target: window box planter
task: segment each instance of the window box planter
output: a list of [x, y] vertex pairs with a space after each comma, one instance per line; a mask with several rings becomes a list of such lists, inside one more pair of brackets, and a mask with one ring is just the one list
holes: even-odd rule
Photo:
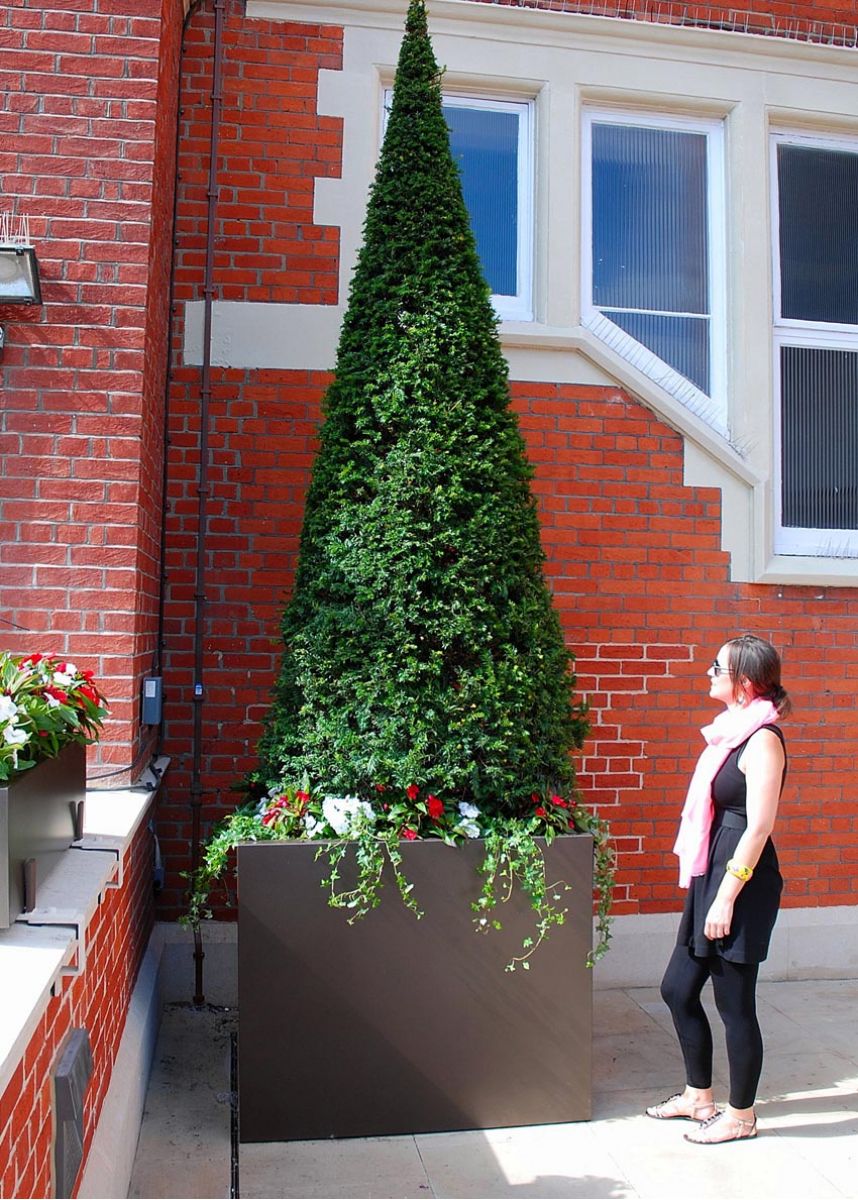
[[81, 745], [68, 745], [56, 758], [44, 760], [0, 788], [0, 929], [8, 928], [27, 907], [24, 881], [25, 863], [35, 859], [35, 874], [30, 874], [38, 887], [75, 839], [77, 805], [85, 799], [86, 781], [86, 748]]
[[242, 843], [238, 849], [239, 905], [239, 1053], [240, 1139], [246, 1142], [384, 1135], [587, 1120], [591, 1113], [592, 974], [585, 964], [592, 937], [592, 837], [558, 837], [546, 851], [548, 881], [564, 880], [571, 886], [567, 918], [534, 953], [529, 970], [503, 970], [533, 927], [533, 913], [520, 891], [497, 910], [504, 929], [481, 936], [474, 928], [470, 903], [479, 895], [484, 849], [480, 839], [455, 849], [435, 840], [402, 843], [404, 869], [425, 916], [419, 920], [402, 905], [390, 880], [379, 908], [351, 927], [345, 912], [328, 907], [320, 883], [326, 872], [326, 860], [315, 861], [319, 843], [295, 842]]

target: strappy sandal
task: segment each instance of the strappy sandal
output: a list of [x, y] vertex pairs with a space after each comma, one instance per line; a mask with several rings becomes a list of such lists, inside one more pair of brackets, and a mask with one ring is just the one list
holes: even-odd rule
[[[684, 1135], [685, 1140], [690, 1143], [702, 1145], [714, 1145], [757, 1137], [757, 1121], [756, 1116], [750, 1121], [735, 1117], [725, 1111], [717, 1111], [702, 1123], [694, 1133]], [[715, 1137], [707, 1136], [707, 1130], [714, 1129], [721, 1120], [731, 1121], [737, 1128], [732, 1133], [724, 1137]]]
[[680, 1108], [678, 1103], [684, 1100], [683, 1093], [678, 1093], [655, 1105], [647, 1107], [645, 1111], [647, 1116], [659, 1120], [682, 1119], [702, 1122], [716, 1114], [715, 1106], [712, 1101], [704, 1101], [692, 1103], [689, 1110]]

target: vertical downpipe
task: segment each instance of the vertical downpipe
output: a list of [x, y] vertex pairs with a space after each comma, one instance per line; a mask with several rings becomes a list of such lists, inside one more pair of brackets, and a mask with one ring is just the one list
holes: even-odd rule
[[[194, 876], [199, 868], [201, 850], [202, 768], [202, 740], [204, 689], [203, 635], [206, 604], [206, 551], [209, 486], [209, 412], [211, 397], [211, 339], [214, 286], [214, 264], [218, 194], [218, 151], [223, 99], [222, 84], [224, 11], [226, 0], [214, 0], [215, 20], [213, 62], [212, 110], [207, 206], [207, 231], [204, 281], [203, 350], [201, 385], [199, 462], [198, 473], [198, 530], [194, 598], [193, 753], [190, 798], [192, 822], [191, 871]], [[194, 1006], [204, 1005], [202, 936], [198, 925], [194, 932]]]

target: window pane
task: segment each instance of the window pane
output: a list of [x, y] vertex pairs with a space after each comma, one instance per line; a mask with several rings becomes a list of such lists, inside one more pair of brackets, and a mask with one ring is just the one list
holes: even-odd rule
[[858, 324], [858, 154], [836, 150], [780, 144], [777, 153], [780, 221], [781, 295], [782, 317], [838, 323]]
[[519, 117], [517, 113], [444, 104], [444, 113], [449, 127], [452, 153], [460, 168], [465, 202], [470, 214], [478, 250], [486, 277], [493, 295], [514, 296], [518, 293], [517, 265], [518, 229], [518, 155]]
[[594, 123], [592, 127], [593, 223], [593, 302], [595, 306], [654, 311], [708, 314], [707, 177], [706, 134], [642, 127]]
[[704, 392], [708, 393], [709, 381], [709, 320], [705, 318], [691, 318], [617, 312], [605, 308], [604, 315]]
[[800, 347], [783, 347], [781, 351], [782, 403], [782, 522], [784, 526], [827, 529], [858, 529], [858, 352]]

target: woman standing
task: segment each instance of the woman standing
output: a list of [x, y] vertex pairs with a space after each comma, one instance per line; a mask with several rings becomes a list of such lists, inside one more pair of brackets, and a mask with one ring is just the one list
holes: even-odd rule
[[[717, 1144], [756, 1136], [755, 1095], [762, 1067], [763, 1045], [756, 1013], [756, 985], [760, 962], [766, 958], [783, 884], [771, 835], [786, 772], [785, 742], [776, 722], [790, 711], [790, 701], [781, 684], [781, 664], [776, 650], [765, 640], [749, 634], [725, 642], [709, 670], [709, 696], [725, 705], [727, 710], [701, 731], [707, 743], [693, 774], [674, 851], [680, 858], [680, 885], [689, 889], [674, 950], [662, 982], [661, 993], [672, 1014], [685, 1062], [686, 1090], [646, 1110], [656, 1119], [684, 1118], [702, 1122], [685, 1140], [698, 1144]], [[716, 1005], [725, 1027], [730, 1079], [729, 1103], [723, 1111], [715, 1108], [712, 1087], [712, 1033], [699, 996], [711, 978]]]

